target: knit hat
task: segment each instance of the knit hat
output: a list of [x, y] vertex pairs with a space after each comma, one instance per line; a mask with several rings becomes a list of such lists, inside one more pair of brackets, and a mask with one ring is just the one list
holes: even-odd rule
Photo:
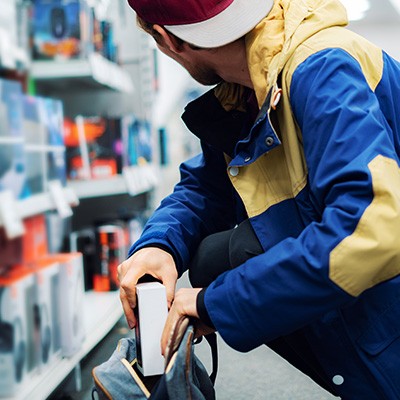
[[250, 31], [268, 14], [272, 7], [274, 0], [128, 0], [129, 4], [144, 21], [160, 25], [181, 39], [196, 46], [206, 48], [219, 47], [234, 41]]

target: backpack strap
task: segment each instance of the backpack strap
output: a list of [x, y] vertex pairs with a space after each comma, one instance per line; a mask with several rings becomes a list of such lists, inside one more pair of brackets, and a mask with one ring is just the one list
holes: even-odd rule
[[213, 385], [215, 385], [218, 369], [218, 355], [217, 340], [217, 336], [215, 332], [214, 332], [204, 336], [209, 345], [211, 349], [212, 359], [212, 372], [210, 376], [210, 379]]

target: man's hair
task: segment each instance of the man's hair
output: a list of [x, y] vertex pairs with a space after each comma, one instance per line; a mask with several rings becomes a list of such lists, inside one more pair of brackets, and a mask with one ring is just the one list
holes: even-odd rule
[[158, 44], [160, 41], [160, 35], [153, 27], [154, 24], [152, 23], [147, 22], [137, 15], [136, 18], [138, 26], [153, 37]]
[[[160, 44], [161, 42], [161, 36], [158, 31], [157, 31], [153, 28], [154, 24], [155, 23], [150, 23], [144, 20], [140, 17], [137, 15], [136, 17], [138, 26], [153, 37], [156, 42], [156, 43]], [[168, 34], [174, 37], [177, 43], [181, 46], [185, 43], [185, 41], [181, 39], [169, 31], [168, 30]], [[201, 48], [190, 43], [187, 44], [194, 50], [198, 50], [201, 49]]]

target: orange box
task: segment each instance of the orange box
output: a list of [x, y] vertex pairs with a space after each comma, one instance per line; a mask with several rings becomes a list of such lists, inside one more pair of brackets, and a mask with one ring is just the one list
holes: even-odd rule
[[33, 263], [34, 263], [48, 253], [47, 230], [45, 216], [43, 215], [37, 215], [24, 220], [25, 234], [18, 238], [11, 240], [7, 238], [3, 229], [0, 229], [0, 251], [1, 255], [0, 264], [0, 272], [9, 268], [15, 265], [24, 265], [28, 266]]
[[99, 264], [97, 270], [94, 275], [94, 291], [101, 292], [119, 290], [118, 269], [119, 264], [124, 261], [126, 250], [126, 230], [123, 226], [111, 224], [107, 225], [102, 225], [97, 228], [97, 232], [99, 248]]
[[35, 262], [46, 255], [48, 251], [47, 232], [45, 216], [42, 214], [25, 219], [24, 223], [26, 234], [22, 237], [23, 243], [22, 245], [23, 249], [23, 254], [21, 264], [28, 265]]

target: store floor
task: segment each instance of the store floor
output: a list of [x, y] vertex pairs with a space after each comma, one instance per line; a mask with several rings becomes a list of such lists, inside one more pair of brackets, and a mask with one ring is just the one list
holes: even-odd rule
[[[220, 337], [218, 339], [219, 367], [216, 385], [217, 400], [329, 400], [335, 398], [266, 347], [266, 345], [246, 354], [238, 353], [227, 346]], [[126, 326], [125, 320], [121, 319], [110, 333], [82, 362], [82, 389], [79, 393], [74, 390], [74, 380], [72, 376], [65, 380], [64, 384], [51, 396], [50, 400], [92, 400], [91, 394], [92, 384], [91, 371], [93, 367], [108, 359], [112, 353], [119, 339], [130, 334]], [[210, 372], [211, 365], [210, 351], [207, 343], [204, 341], [196, 346], [196, 353]], [[178, 286], [186, 286], [185, 278], [183, 278]]]
[[[237, 353], [225, 345], [219, 337], [218, 345], [219, 357], [219, 367], [216, 385], [217, 400], [329, 400], [335, 398], [315, 384], [307, 377], [296, 370], [270, 350], [264, 346], [246, 354]], [[121, 320], [103, 342], [94, 349], [82, 362], [82, 391], [76, 392], [73, 388], [73, 376], [69, 377], [58, 391], [53, 394], [50, 400], [92, 400], [91, 391], [92, 387], [91, 372], [92, 368], [105, 360], [111, 355], [118, 340], [128, 334], [125, 321]], [[196, 353], [210, 371], [210, 365], [209, 346], [205, 343], [200, 343], [196, 348]]]

